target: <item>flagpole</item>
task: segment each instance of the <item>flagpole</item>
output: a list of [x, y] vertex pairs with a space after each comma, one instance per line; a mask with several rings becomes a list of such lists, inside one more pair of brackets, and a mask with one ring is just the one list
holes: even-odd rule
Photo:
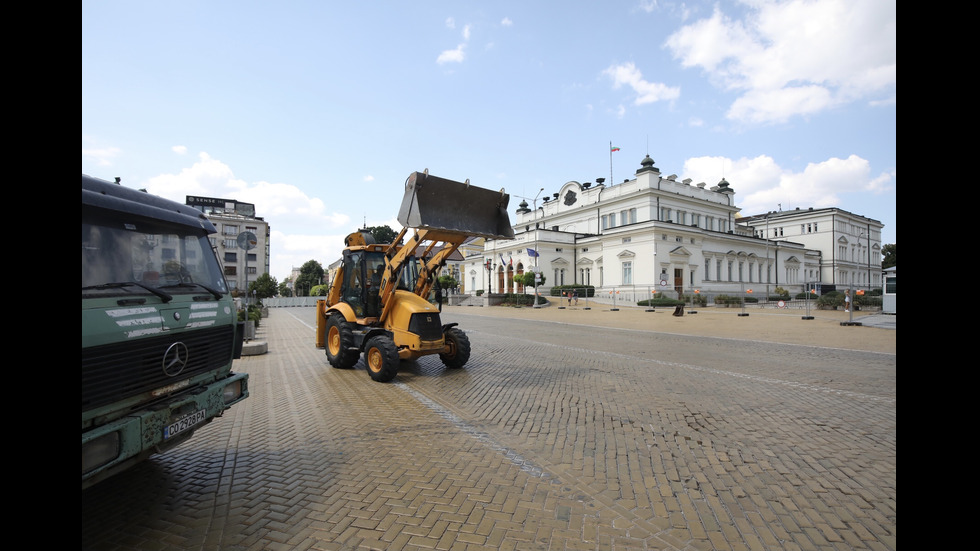
[[612, 156], [612, 144], [611, 140], [609, 145], [610, 165], [610, 186], [614, 185], [613, 173]]

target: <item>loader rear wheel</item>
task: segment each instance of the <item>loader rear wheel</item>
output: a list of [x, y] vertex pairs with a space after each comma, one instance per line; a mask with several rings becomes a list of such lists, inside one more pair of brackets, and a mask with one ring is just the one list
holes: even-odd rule
[[354, 346], [353, 330], [341, 313], [335, 312], [329, 316], [327, 322], [326, 347], [326, 354], [331, 365], [339, 369], [350, 369], [356, 364], [360, 354]]
[[365, 362], [368, 372], [373, 380], [379, 382], [387, 382], [394, 378], [399, 368], [400, 361], [397, 349], [394, 342], [389, 336], [379, 335], [369, 339], [365, 347]]
[[449, 352], [440, 354], [440, 358], [447, 368], [454, 369], [463, 367], [468, 361], [470, 354], [470, 343], [467, 336], [462, 330], [452, 327], [446, 331], [444, 335], [446, 343], [449, 347]]

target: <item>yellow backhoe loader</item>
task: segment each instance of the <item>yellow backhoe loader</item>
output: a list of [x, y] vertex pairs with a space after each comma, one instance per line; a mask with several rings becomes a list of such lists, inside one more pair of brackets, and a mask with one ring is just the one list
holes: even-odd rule
[[[329, 362], [334, 368], [351, 369], [363, 353], [367, 370], [373, 380], [386, 383], [396, 376], [401, 360], [413, 360], [425, 355], [438, 354], [447, 368], [460, 368], [469, 360], [470, 343], [466, 334], [453, 323], [442, 324], [439, 309], [427, 300], [435, 279], [448, 258], [467, 238], [477, 236], [494, 239], [514, 239], [507, 210], [510, 196], [503, 191], [494, 191], [430, 175], [427, 169], [408, 176], [398, 219], [403, 228], [391, 244], [378, 244], [368, 231], [353, 232], [346, 237], [341, 266], [335, 274], [327, 299], [317, 303], [317, 347], [325, 348]], [[412, 236], [402, 244], [410, 230]]]

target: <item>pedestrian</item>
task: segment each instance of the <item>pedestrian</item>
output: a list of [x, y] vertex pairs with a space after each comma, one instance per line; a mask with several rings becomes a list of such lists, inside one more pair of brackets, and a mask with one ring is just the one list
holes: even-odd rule
[[851, 300], [850, 291], [849, 289], [845, 291], [845, 312], [850, 312]]
[[578, 295], [577, 290], [574, 290], [573, 293], [574, 302], [577, 307], [578, 304]]
[[435, 296], [438, 307], [440, 314], [442, 311], [442, 289], [439, 283], [438, 278], [435, 282]]

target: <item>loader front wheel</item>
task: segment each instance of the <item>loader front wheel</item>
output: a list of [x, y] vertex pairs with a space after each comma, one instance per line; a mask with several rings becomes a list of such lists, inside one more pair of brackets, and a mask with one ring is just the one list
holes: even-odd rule
[[468, 361], [470, 354], [470, 343], [467, 336], [462, 330], [452, 327], [446, 331], [444, 335], [446, 344], [449, 348], [448, 352], [440, 354], [440, 358], [447, 368], [454, 369], [463, 367]]
[[326, 344], [326, 354], [331, 365], [339, 369], [350, 369], [355, 365], [359, 357], [359, 353], [354, 346], [353, 330], [341, 313], [335, 312], [329, 316], [327, 321]]
[[393, 340], [389, 336], [379, 335], [370, 339], [365, 346], [365, 362], [368, 372], [373, 380], [379, 382], [388, 382], [396, 376], [400, 362], [398, 352]]

